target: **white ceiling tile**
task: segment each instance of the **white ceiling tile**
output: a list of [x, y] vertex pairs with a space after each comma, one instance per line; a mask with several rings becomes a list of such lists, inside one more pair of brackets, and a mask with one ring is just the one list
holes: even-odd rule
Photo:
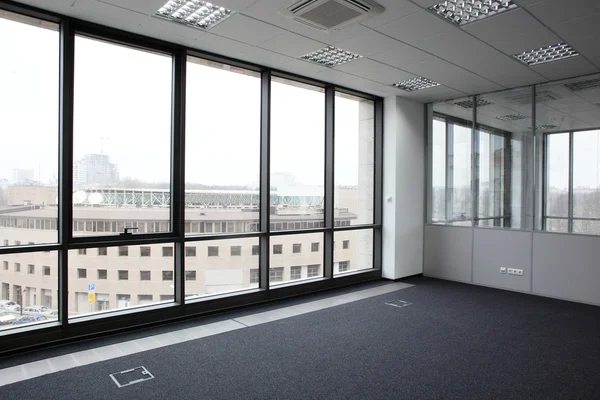
[[437, 58], [427, 60], [403, 66], [402, 69], [413, 74], [427, 78], [454, 89], [470, 94], [478, 94], [501, 89], [501, 86], [474, 74], [448, 62]]
[[356, 53], [366, 57], [377, 53], [384, 52], [398, 46], [400, 43], [396, 40], [388, 37], [376, 31], [369, 30], [369, 31], [362, 35], [342, 41], [336, 44], [336, 46], [348, 51]]
[[327, 82], [333, 83], [338, 85], [347, 86], [359, 79], [357, 76], [349, 74], [329, 68], [328, 69], [321, 71], [316, 75], [316, 79]]
[[442, 85], [434, 87], [425, 89], [412, 92], [408, 92], [398, 89], [398, 95], [417, 101], [424, 103], [432, 102], [442, 100], [451, 99], [464, 96], [465, 93]]
[[385, 52], [372, 55], [368, 58], [396, 67], [400, 67], [403, 65], [421, 61], [428, 59], [435, 57], [434, 56], [409, 45], [401, 44], [401, 45]]
[[600, 34], [600, 11], [599, 13], [591, 14], [580, 18], [569, 20], [569, 21], [552, 26], [555, 32], [563, 38], [570, 44], [578, 39], [593, 37], [597, 38]]
[[211, 33], [207, 33], [196, 41], [196, 49], [202, 50], [213, 53], [230, 57], [236, 57], [238, 55], [247, 53], [252, 47], [250, 45], [224, 37], [216, 35]]
[[441, 2], [440, 0], [411, 0], [415, 3], [424, 8], [427, 8], [435, 4], [437, 4]]
[[283, 55], [267, 50], [262, 49], [255, 47], [248, 47], [245, 52], [235, 56], [237, 58], [243, 59], [245, 61], [273, 68], [279, 69], [284, 68], [289, 64], [296, 61], [294, 58]]
[[420, 11], [421, 8], [406, 0], [376, 0], [376, 2], [383, 6], [386, 9], [383, 13], [362, 21], [360, 22], [364, 25], [370, 27], [377, 27], [397, 19], [411, 14]]
[[391, 85], [394, 83], [405, 81], [405, 80], [417, 77], [413, 74], [385, 65], [385, 69], [378, 69], [375, 73], [364, 76], [364, 78], [381, 83], [385, 85]]
[[297, 59], [296, 59], [283, 67], [283, 71], [305, 76], [316, 76], [320, 72], [327, 70], [330, 70], [330, 68], [320, 65]]
[[73, 0], [54, 0], [50, 2], [47, 0], [16, 0], [17, 2], [39, 8], [44, 10], [53, 11], [59, 13], [63, 13], [69, 15], [67, 10], [73, 6]]
[[543, 0], [513, 0], [514, 3], [521, 7], [529, 6], [530, 5], [538, 2], [545, 1]]
[[537, 30], [523, 32], [517, 35], [512, 35], [511, 39], [506, 39], [503, 37], [487, 41], [488, 44], [508, 55], [512, 55], [550, 45], [561, 43], [563, 40], [546, 28], [542, 28]]
[[356, 60], [334, 67], [334, 69], [355, 75], [361, 77], [376, 75], [378, 73], [384, 73], [388, 71], [391, 67], [387, 65], [371, 60], [367, 58], [361, 58]]
[[253, 45], [257, 45], [285, 32], [283, 29], [274, 26], [240, 14], [235, 14], [213, 28], [209, 32]]
[[415, 46], [446, 60], [487, 79], [506, 87], [513, 87], [536, 82], [541, 82], [545, 79], [516, 60], [494, 49], [466, 32], [458, 30], [444, 34], [416, 43]]
[[258, 46], [272, 51], [292, 57], [297, 58], [308, 53], [315, 51], [326, 46], [325, 44], [313, 40], [290, 32], [287, 32], [266, 41]]
[[[154, 13], [168, 1], [166, 0], [96, 0], [98, 1], [114, 5], [123, 8], [150, 15]], [[227, 8], [235, 12], [238, 12], [256, 2], [258, 0], [217, 0], [214, 4]]]
[[377, 95], [383, 97], [390, 95], [397, 95], [397, 89], [391, 86], [382, 84], [368, 80], [360, 78], [352, 83], [354, 89]]
[[555, 24], [595, 13], [600, 11], [600, 2], [593, 0], [545, 0], [528, 6], [527, 9], [530, 12], [543, 23], [551, 27], [552, 28]]
[[454, 31], [459, 31], [459, 29], [441, 18], [427, 11], [424, 10], [403, 18], [391, 22], [375, 29], [402, 42], [411, 44], [417, 42], [443, 34], [448, 34]]
[[146, 15], [152, 15], [166, 3], [166, 0], [96, 0], [99, 2], [109, 4], [121, 8], [145, 14]]
[[523, 9], [518, 8], [500, 14], [491, 18], [480, 20], [464, 26], [463, 30], [486, 42], [500, 39], [508, 41], [513, 40], [526, 32], [541, 29], [545, 27]]
[[239, 12], [245, 9], [258, 1], [259, 0], [217, 0], [212, 3], [229, 9], [235, 12]]
[[533, 66], [531, 68], [548, 79], [549, 80], [557, 80], [599, 72], [597, 68], [591, 64], [583, 57], [573, 57], [564, 60]]
[[591, 62], [598, 67], [600, 67], [600, 49], [598, 45], [598, 40], [596, 36], [592, 37], [572, 40], [572, 43], [570, 43], [580, 54], [586, 58]]

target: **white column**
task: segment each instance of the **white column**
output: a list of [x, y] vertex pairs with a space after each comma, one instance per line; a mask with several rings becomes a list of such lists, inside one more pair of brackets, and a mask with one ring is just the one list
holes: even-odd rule
[[423, 250], [425, 162], [425, 105], [398, 97], [387, 97], [384, 102], [383, 202], [383, 278], [396, 279], [421, 273], [423, 272]]

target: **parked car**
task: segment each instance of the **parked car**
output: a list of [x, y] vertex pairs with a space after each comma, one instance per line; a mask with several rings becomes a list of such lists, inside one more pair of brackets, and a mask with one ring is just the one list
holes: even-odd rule
[[15, 320], [15, 316], [5, 311], [0, 311], [0, 325], [10, 324]]
[[13, 325], [18, 325], [35, 322], [44, 321], [48, 319], [43, 315], [35, 314], [30, 314], [32, 315], [27, 315], [13, 321], [12, 322]]
[[0, 300], [0, 309], [5, 309], [12, 306], [19, 305], [13, 301], [9, 300]]
[[17, 304], [12, 304], [10, 305], [6, 305], [4, 308], [5, 310], [13, 312], [19, 312], [20, 310], [20, 306]]
[[45, 314], [51, 311], [50, 309], [44, 306], [34, 305], [32, 306], [24, 307], [23, 310], [24, 314], [26, 311], [26, 313]]

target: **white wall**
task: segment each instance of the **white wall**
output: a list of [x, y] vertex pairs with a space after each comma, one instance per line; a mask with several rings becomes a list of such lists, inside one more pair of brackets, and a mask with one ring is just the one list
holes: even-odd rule
[[[425, 244], [424, 275], [432, 277], [464, 282], [592, 304], [600, 305], [600, 237], [545, 232], [472, 228], [437, 225], [427, 225], [425, 229]], [[501, 274], [500, 267], [524, 269], [524, 276]]]
[[382, 273], [384, 278], [395, 279], [418, 274], [423, 272], [424, 185], [425, 179], [425, 105], [397, 97], [387, 97], [384, 102], [384, 119], [383, 190], [384, 203], [383, 210], [383, 258]]

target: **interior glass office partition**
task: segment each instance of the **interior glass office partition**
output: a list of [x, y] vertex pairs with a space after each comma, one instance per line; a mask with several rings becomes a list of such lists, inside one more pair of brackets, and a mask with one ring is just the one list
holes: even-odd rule
[[600, 102], [600, 75], [592, 75], [543, 85], [537, 87], [538, 101], [536, 106], [537, 128], [543, 134], [545, 142], [544, 195], [543, 224], [544, 230], [568, 233], [591, 234], [596, 235], [600, 234], [600, 181], [599, 177], [600, 165], [600, 110], [597, 106]]
[[485, 227], [496, 227], [516, 229], [531, 229], [533, 225], [532, 208], [533, 204], [534, 160], [533, 154], [534, 136], [532, 112], [532, 87], [526, 87], [477, 96], [475, 146], [475, 178], [477, 183], [475, 187], [476, 226]]

